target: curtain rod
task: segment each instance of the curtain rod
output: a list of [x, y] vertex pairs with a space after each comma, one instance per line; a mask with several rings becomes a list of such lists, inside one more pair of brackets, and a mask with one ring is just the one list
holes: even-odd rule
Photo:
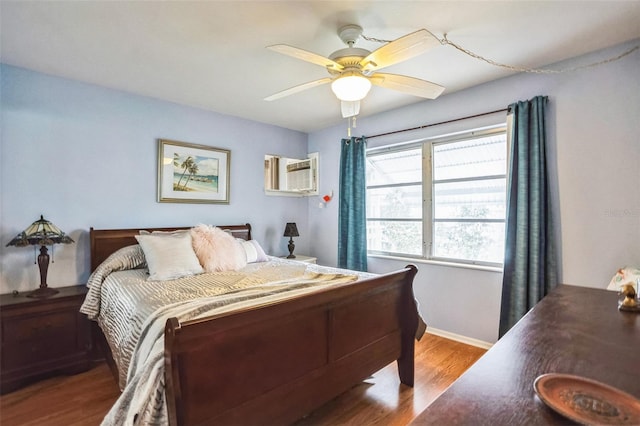
[[[488, 115], [501, 112], [506, 112], [509, 110], [507, 108], [478, 114], [460, 118], [429, 124], [419, 126], [405, 129], [388, 132], [374, 135], [370, 136], [364, 136], [364, 138], [369, 139], [410, 131], [417, 130], [439, 125], [446, 124], [469, 119]], [[361, 137], [356, 139], [362, 139]]]

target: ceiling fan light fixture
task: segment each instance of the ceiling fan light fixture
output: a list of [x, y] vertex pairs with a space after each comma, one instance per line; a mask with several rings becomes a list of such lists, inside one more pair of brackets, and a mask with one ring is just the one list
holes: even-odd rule
[[366, 97], [371, 87], [371, 82], [365, 77], [356, 73], [346, 73], [341, 76], [332, 82], [331, 86], [332, 90], [339, 100], [352, 102], [361, 100]]

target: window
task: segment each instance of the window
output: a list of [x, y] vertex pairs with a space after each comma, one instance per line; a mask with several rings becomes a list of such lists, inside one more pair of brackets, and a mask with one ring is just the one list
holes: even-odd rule
[[367, 168], [366, 172], [367, 188], [367, 244], [370, 251], [381, 253], [391, 253], [421, 256], [423, 251], [422, 226], [423, 217], [422, 162], [422, 147], [403, 150], [396, 150], [375, 154], [367, 154]]
[[505, 127], [471, 132], [451, 138], [434, 138], [417, 143], [369, 149], [367, 153], [367, 229], [369, 253], [498, 266], [503, 263], [506, 202], [507, 145]]

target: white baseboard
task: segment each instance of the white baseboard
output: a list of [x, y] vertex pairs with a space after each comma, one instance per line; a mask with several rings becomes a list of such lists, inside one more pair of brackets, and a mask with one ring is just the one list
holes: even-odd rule
[[431, 334], [449, 339], [473, 346], [485, 349], [489, 349], [494, 345], [491, 343], [472, 338], [431, 327], [427, 327], [426, 332]]

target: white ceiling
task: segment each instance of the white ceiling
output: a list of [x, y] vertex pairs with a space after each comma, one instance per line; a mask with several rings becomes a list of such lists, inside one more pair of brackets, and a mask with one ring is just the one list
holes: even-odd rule
[[[340, 104], [326, 84], [270, 103], [263, 100], [267, 95], [329, 75], [321, 67], [267, 50], [265, 45], [288, 44], [326, 56], [345, 46], [337, 35], [338, 28], [346, 24], [362, 25], [365, 36], [391, 40], [424, 27], [440, 37], [446, 32], [449, 39], [479, 54], [503, 63], [532, 67], [538, 67], [640, 37], [640, 1], [223, 1], [0, 1], [1, 32], [0, 59], [5, 63], [46, 73], [306, 132], [341, 123]], [[470, 58], [450, 46], [439, 46], [419, 56], [383, 70], [388, 72], [421, 78], [446, 86], [445, 94], [508, 75], [512, 72]], [[361, 106], [361, 117], [417, 102], [423, 99], [374, 86]], [[382, 44], [360, 40], [355, 46], [373, 50]]]

